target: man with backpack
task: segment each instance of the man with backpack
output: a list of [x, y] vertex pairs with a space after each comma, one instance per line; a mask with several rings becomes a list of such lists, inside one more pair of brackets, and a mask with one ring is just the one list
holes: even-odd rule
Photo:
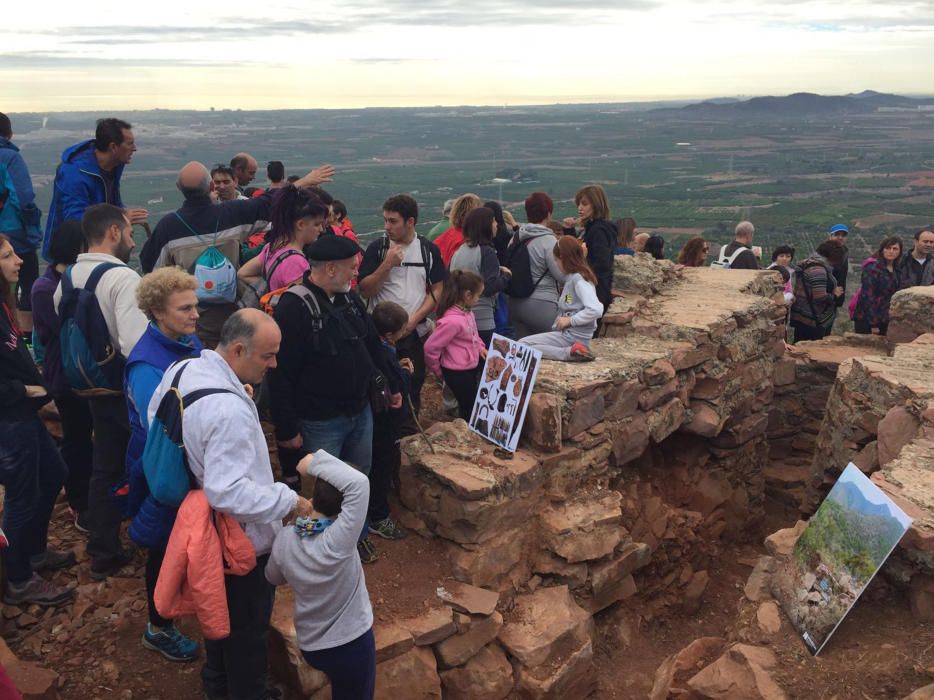
[[123, 371], [126, 359], [146, 329], [147, 319], [137, 304], [136, 291], [141, 278], [127, 263], [134, 245], [131, 222], [122, 208], [108, 204], [98, 204], [87, 209], [82, 219], [82, 229], [88, 245], [87, 252], [78, 255], [76, 263], [66, 269], [52, 299], [61, 323], [60, 342], [63, 372], [74, 392], [88, 398], [93, 422], [94, 441], [88, 503], [88, 553], [91, 560], [91, 576], [100, 581], [115, 573], [130, 561], [120, 542], [121, 515], [111, 491], [124, 475], [126, 453], [130, 432], [123, 388]]
[[17, 147], [12, 141], [13, 134], [11, 121], [7, 115], [0, 113], [0, 232], [9, 238], [16, 254], [23, 262], [16, 288], [16, 302], [18, 313], [18, 325], [24, 333], [32, 331], [31, 289], [39, 274], [38, 257], [36, 251], [42, 240], [40, 225], [41, 213], [35, 203], [35, 195], [27, 166]]
[[[233, 314], [224, 324], [216, 351], [204, 350], [199, 357], [168, 368], [148, 405], [148, 423], [152, 425], [163, 398], [175, 382], [180, 396], [189, 397], [182, 415], [182, 436], [189, 470], [213, 510], [232, 516], [241, 524], [256, 553], [256, 567], [245, 574], [224, 576], [225, 591], [231, 634], [223, 640], [205, 640], [205, 664], [201, 672], [205, 698], [269, 698], [266, 682], [268, 634], [275, 589], [265, 580], [265, 566], [283, 518], [311, 515], [311, 504], [284, 484], [274, 482], [269, 455], [255, 405], [243, 385], [261, 383], [268, 370], [275, 367], [282, 334], [270, 317], [257, 309], [243, 309]], [[203, 396], [195, 403], [190, 399], [197, 391]], [[185, 374], [177, 379], [176, 374], [183, 369]]]
[[[401, 387], [383, 353], [379, 336], [362, 300], [350, 287], [356, 273], [356, 258], [360, 248], [348, 238], [325, 235], [308, 247], [310, 270], [303, 282], [290, 288], [280, 298], [273, 315], [283, 334], [277, 367], [270, 373], [269, 382], [271, 412], [280, 447], [311, 453], [322, 449], [368, 474], [372, 460], [373, 420], [371, 401], [380, 409], [398, 408], [402, 405]], [[363, 562], [373, 561], [377, 556], [364, 528], [358, 548]], [[386, 397], [389, 405], [378, 405]]]
[[410, 388], [411, 401], [416, 412], [420, 410], [420, 393], [425, 377], [424, 340], [431, 331], [429, 316], [436, 307], [447, 274], [438, 247], [426, 238], [416, 234], [418, 207], [416, 200], [409, 195], [399, 194], [388, 198], [383, 205], [385, 236], [369, 244], [363, 256], [359, 271], [359, 292], [374, 305], [390, 300], [403, 307], [409, 315], [404, 334], [396, 343], [399, 359], [410, 358], [414, 367]]
[[845, 293], [833, 274], [833, 267], [840, 264], [846, 255], [846, 247], [837, 240], [831, 238], [822, 242], [814, 253], [799, 264], [794, 270], [793, 281], [794, 300], [790, 314], [790, 324], [795, 334], [794, 343], [804, 340], [819, 340], [831, 333], [836, 316], [838, 305], [837, 301]]
[[711, 267], [716, 267], [724, 269], [741, 269], [756, 270], [760, 269], [759, 262], [752, 248], [752, 242], [755, 229], [752, 223], [748, 221], [741, 221], [735, 228], [734, 241], [722, 248], [717, 260], [711, 263]]
[[[240, 244], [253, 233], [264, 229], [268, 222], [273, 190], [252, 199], [213, 203], [210, 194], [214, 186], [208, 169], [200, 162], [190, 162], [181, 169], [176, 185], [184, 198], [183, 207], [161, 218], [140, 253], [140, 262], [144, 273], [163, 266], [180, 266], [198, 279], [199, 318], [198, 335], [206, 347], [213, 348], [217, 343], [221, 326], [238, 307], [237, 271], [240, 266]], [[331, 180], [333, 167], [325, 165], [311, 171], [295, 183], [299, 189]]]

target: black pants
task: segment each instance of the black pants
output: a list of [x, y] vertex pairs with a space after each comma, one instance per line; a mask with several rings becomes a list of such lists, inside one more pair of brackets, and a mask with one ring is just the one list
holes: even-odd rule
[[161, 628], [167, 627], [171, 625], [172, 621], [164, 618], [158, 614], [154, 600], [154, 592], [165, 553], [165, 550], [148, 549], [148, 556], [145, 571], [145, 581], [147, 600], [149, 621], [153, 626]]
[[92, 437], [93, 423], [88, 401], [69, 392], [54, 399], [61, 418], [63, 437], [60, 448], [62, 457], [68, 467], [69, 473], [64, 485], [68, 502], [72, 509], [78, 513], [84, 513], [88, 507], [89, 484], [92, 471], [93, 449]]
[[478, 367], [468, 370], [453, 370], [441, 367], [445, 383], [451, 390], [457, 400], [459, 417], [469, 422], [471, 411], [475, 402], [478, 386]]
[[[864, 320], [854, 319], [854, 329], [857, 334], [872, 334], [872, 328], [869, 323]], [[887, 333], [888, 322], [885, 322], [878, 325], [880, 335], [886, 335]]]
[[485, 346], [489, 349], [491, 344], [492, 338], [495, 332], [495, 328], [490, 330], [478, 330], [478, 333], [481, 339]]
[[795, 333], [795, 342], [811, 340], [820, 340], [829, 334], [829, 330], [819, 325], [815, 326], [810, 326], [796, 321], [792, 321], [791, 326]]
[[268, 697], [266, 681], [268, 634], [275, 593], [275, 588], [265, 579], [265, 567], [269, 558], [268, 554], [257, 557], [257, 566], [245, 576], [225, 576], [225, 583], [231, 633], [225, 640], [204, 640], [206, 661], [202, 671], [202, 680], [205, 693], [209, 698], [226, 697], [232, 700], [264, 700]]
[[376, 672], [376, 654], [374, 634], [372, 628], [354, 640], [338, 647], [311, 651], [302, 650], [302, 654], [306, 662], [326, 674], [331, 684], [331, 700], [370, 700], [374, 697]]
[[404, 408], [374, 415], [373, 432], [373, 445], [371, 469], [369, 474], [370, 486], [369, 511], [368, 516], [370, 522], [378, 522], [390, 516], [388, 496], [393, 481], [397, 480], [401, 461], [400, 441], [402, 417], [408, 409]]
[[424, 346], [423, 339], [419, 337], [418, 332], [414, 332], [396, 342], [397, 355], [399, 359], [408, 358], [412, 360], [414, 371], [411, 376], [409, 387], [411, 401], [417, 414], [420, 410], [420, 393], [425, 380], [425, 373]]
[[89, 402], [94, 428], [93, 467], [89, 486], [88, 519], [89, 537], [87, 551], [91, 559], [93, 568], [106, 568], [122, 555], [123, 551], [120, 538], [122, 515], [116, 505], [112, 490], [125, 474], [126, 453], [130, 434], [126, 402], [124, 396], [92, 398]]

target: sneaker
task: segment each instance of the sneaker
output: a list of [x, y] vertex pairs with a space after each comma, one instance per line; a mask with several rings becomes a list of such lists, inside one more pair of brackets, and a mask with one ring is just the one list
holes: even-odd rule
[[378, 554], [375, 547], [369, 537], [357, 542], [357, 549], [362, 563], [367, 564], [375, 562], [378, 558]]
[[55, 606], [71, 598], [73, 594], [73, 589], [56, 585], [34, 573], [31, 579], [22, 584], [8, 583], [3, 596], [3, 603], [11, 605], [34, 604], [42, 606]]
[[47, 549], [44, 553], [34, 556], [30, 558], [30, 563], [34, 571], [53, 571], [74, 566], [77, 562], [76, 557], [73, 551], [59, 551], [51, 549]]
[[166, 659], [176, 662], [188, 662], [197, 658], [199, 646], [197, 642], [187, 637], [178, 630], [174, 625], [159, 629], [148, 623], [142, 639], [142, 645], [146, 648], [161, 653]]
[[397, 526], [390, 516], [382, 520], [370, 523], [368, 528], [370, 533], [378, 535], [383, 538], [389, 540], [397, 540], [402, 539], [407, 536], [407, 532]]
[[101, 581], [111, 576], [115, 576], [132, 561], [132, 555], [126, 551], [122, 552], [106, 562], [102, 565], [94, 562], [91, 563], [90, 572], [91, 578], [97, 581]]
[[571, 361], [580, 362], [587, 362], [595, 360], [595, 356], [589, 348], [580, 341], [574, 343], [570, 350], [568, 359]]

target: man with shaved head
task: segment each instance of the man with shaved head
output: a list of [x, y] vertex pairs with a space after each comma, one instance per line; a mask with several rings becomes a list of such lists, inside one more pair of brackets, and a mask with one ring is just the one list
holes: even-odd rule
[[229, 613], [231, 634], [224, 640], [205, 640], [205, 664], [201, 672], [205, 698], [267, 698], [266, 676], [268, 632], [275, 591], [265, 578], [266, 563], [283, 518], [311, 515], [311, 503], [282, 483], [275, 483], [264, 435], [253, 400], [244, 389], [244, 385], [262, 382], [267, 370], [275, 367], [282, 333], [273, 319], [257, 309], [243, 309], [231, 315], [223, 325], [216, 351], [204, 350], [200, 357], [184, 361], [167, 370], [147, 409], [150, 426], [162, 399], [180, 371], [185, 370], [177, 385], [182, 397], [203, 389], [222, 390], [204, 397], [184, 409], [182, 430], [189, 468], [213, 510], [230, 515], [241, 523], [256, 552], [256, 567], [243, 576], [225, 576], [226, 607]]
[[[267, 192], [253, 199], [214, 202], [210, 196], [214, 186], [209, 170], [201, 162], [189, 162], [180, 170], [176, 184], [184, 199], [182, 207], [161, 218], [140, 253], [140, 261], [144, 273], [159, 267], [178, 266], [191, 272], [199, 256], [210, 246], [216, 247], [230, 262], [236, 270], [239, 266], [241, 243], [254, 233], [262, 230], [267, 226], [273, 192]], [[206, 347], [213, 348], [217, 343], [221, 326], [237, 307], [235, 303], [199, 304], [198, 335]], [[324, 165], [309, 172], [295, 183], [297, 187], [307, 187], [330, 181], [334, 171], [332, 166]]]
[[253, 157], [246, 153], [240, 152], [231, 159], [230, 164], [235, 179], [238, 187], [241, 191], [252, 182], [255, 178], [258, 166], [257, 161]]

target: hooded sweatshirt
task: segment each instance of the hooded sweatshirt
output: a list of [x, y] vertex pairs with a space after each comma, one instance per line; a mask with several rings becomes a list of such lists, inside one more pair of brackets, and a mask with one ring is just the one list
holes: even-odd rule
[[440, 376], [442, 367], [451, 370], [471, 370], [478, 365], [481, 351], [485, 346], [479, 336], [476, 322], [471, 311], [454, 305], [439, 318], [434, 331], [425, 343], [424, 350], [426, 367], [434, 374]]
[[546, 226], [539, 224], [526, 223], [521, 226], [518, 234], [520, 242], [530, 238], [535, 239], [527, 244], [533, 283], [545, 272], [544, 276], [528, 298], [553, 302], [557, 302], [560, 285], [564, 283], [565, 277], [554, 258], [553, 250], [557, 242], [554, 232]]
[[562, 332], [567, 336], [575, 341], [581, 341], [588, 345], [596, 330], [598, 320], [603, 316], [603, 306], [597, 295], [594, 285], [575, 272], [570, 274], [567, 278], [558, 300], [559, 317], [564, 316], [570, 317], [571, 325]]

